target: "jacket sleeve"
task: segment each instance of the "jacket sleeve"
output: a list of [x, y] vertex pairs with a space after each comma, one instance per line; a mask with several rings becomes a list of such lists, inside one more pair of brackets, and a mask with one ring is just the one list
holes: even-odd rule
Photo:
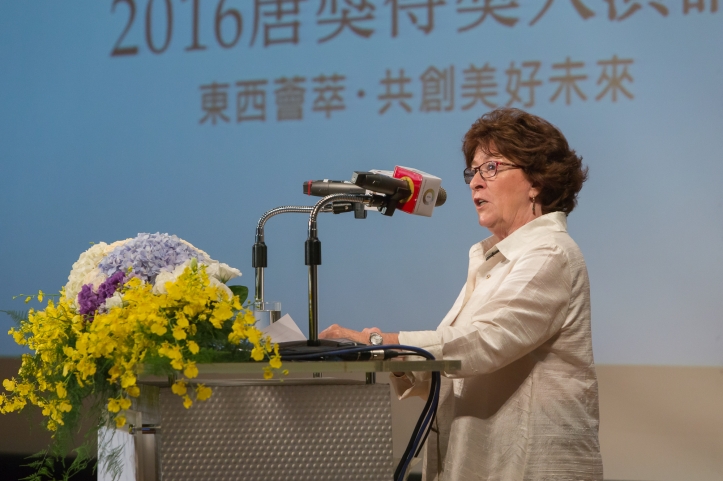
[[[431, 382], [431, 373], [427, 372], [406, 372], [403, 376], [399, 377], [390, 373], [390, 382], [398, 395], [399, 399], [403, 399], [415, 396], [419, 396], [426, 399], [429, 393]], [[438, 359], [442, 358], [441, 346], [439, 345], [437, 331], [416, 331], [414, 332], [400, 332], [399, 337], [399, 344], [419, 347], [428, 351]]]
[[[415, 396], [419, 396], [426, 399], [430, 389], [431, 373], [427, 372], [408, 372], [403, 376], [390, 375], [390, 382], [395, 389], [399, 399], [403, 399]], [[419, 347], [428, 351], [437, 359], [442, 359], [442, 349], [439, 341], [439, 337], [436, 331], [415, 331], [411, 332], [399, 332], [399, 344]], [[457, 312], [462, 305], [466, 288], [466, 283], [462, 288], [450, 312]]]
[[[527, 252], [520, 257], [490, 299], [471, 315], [471, 321], [464, 324], [441, 327], [434, 331], [408, 332], [400, 333], [400, 341], [419, 346], [439, 354], [446, 360], [461, 360], [461, 370], [447, 375], [452, 378], [473, 376], [493, 372], [522, 357], [548, 340], [562, 328], [569, 308], [571, 292], [571, 276], [567, 259], [562, 249], [554, 245], [542, 245]], [[410, 378], [412, 383], [420, 377], [413, 374]]]

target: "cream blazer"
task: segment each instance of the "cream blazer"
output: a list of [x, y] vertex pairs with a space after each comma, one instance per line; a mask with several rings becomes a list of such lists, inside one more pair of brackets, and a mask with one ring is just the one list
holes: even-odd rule
[[[555, 212], [540, 217], [523, 226], [501, 241], [493, 236], [471, 247], [467, 281], [454, 305], [435, 331], [400, 332], [400, 343], [425, 348], [438, 358], [461, 360], [462, 370], [444, 375], [436, 424], [426, 443], [424, 477], [426, 481], [466, 481], [471, 480], [506, 481], [601, 481], [603, 477], [598, 437], [598, 389], [591, 342], [589, 279], [581, 251], [568, 234], [565, 213]], [[392, 376], [392, 382], [401, 399], [417, 395], [426, 397], [429, 390], [429, 373], [409, 373], [402, 377]]]

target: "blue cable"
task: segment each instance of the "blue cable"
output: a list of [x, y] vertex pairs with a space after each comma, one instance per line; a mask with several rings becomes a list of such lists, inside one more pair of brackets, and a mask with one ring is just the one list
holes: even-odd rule
[[432, 372], [432, 382], [430, 388], [430, 396], [420, 418], [424, 418], [419, 430], [416, 427], [411, 439], [395, 473], [394, 479], [397, 481], [402, 481], [405, 473], [417, 452], [421, 442], [426, 436], [431, 423], [435, 416], [438, 405], [441, 380], [441, 376], [439, 372]]

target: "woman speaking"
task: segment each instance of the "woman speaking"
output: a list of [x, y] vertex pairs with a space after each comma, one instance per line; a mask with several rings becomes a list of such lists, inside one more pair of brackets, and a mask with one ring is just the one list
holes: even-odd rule
[[[545, 120], [516, 109], [497, 109], [476, 120], [463, 139], [465, 161], [464, 180], [469, 186], [480, 225], [487, 228], [493, 235], [470, 248], [467, 280], [454, 304], [435, 331], [384, 333], [373, 327], [359, 332], [333, 325], [321, 333], [322, 338], [348, 338], [368, 344], [371, 333], [381, 334], [384, 344], [402, 344], [424, 348], [440, 359], [461, 361], [462, 370], [444, 376], [436, 422], [426, 444], [424, 474], [426, 481], [513, 480], [602, 481], [602, 465], [598, 437], [598, 389], [591, 342], [589, 281], [582, 252], [566, 231], [567, 216], [573, 209], [588, 171], [559, 130]], [[428, 373], [395, 373], [391, 380], [400, 397], [428, 396], [430, 379]]]

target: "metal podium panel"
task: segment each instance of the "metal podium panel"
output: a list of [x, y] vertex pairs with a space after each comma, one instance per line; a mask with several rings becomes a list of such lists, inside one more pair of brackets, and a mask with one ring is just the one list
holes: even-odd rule
[[348, 384], [294, 385], [215, 386], [210, 400], [196, 403], [188, 410], [183, 407], [180, 399], [168, 389], [160, 389], [162, 428], [161, 468], [163, 481], [326, 481], [358, 480], [391, 481], [393, 476], [391, 411], [389, 387], [385, 385]]

